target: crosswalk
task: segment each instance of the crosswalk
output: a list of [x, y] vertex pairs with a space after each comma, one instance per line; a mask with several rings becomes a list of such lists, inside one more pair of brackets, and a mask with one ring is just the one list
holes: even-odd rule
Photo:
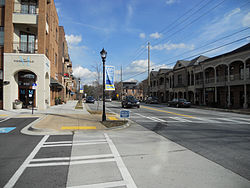
[[136, 121], [137, 122], [154, 122], [173, 123], [204, 123], [223, 124], [223, 123], [230, 124], [250, 124], [250, 119], [246, 118], [230, 117], [226, 118], [216, 117], [211, 118], [205, 117], [193, 117], [191, 118], [179, 116], [156, 116], [158, 117], [152, 116], [148, 116], [137, 113], [133, 113], [135, 114], [131, 114], [131, 119]]

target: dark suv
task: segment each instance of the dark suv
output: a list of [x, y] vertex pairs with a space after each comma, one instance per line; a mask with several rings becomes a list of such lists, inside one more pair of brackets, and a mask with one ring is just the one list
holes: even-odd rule
[[88, 96], [86, 99], [86, 103], [94, 103], [95, 101], [95, 100], [92, 96]]
[[121, 103], [123, 108], [131, 107], [135, 107], [140, 108], [140, 102], [133, 96], [126, 96], [122, 101]]

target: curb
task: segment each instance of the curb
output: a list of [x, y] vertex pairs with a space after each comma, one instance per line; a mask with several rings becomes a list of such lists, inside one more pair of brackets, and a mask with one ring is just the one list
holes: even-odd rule
[[34, 121], [25, 127], [20, 131], [22, 134], [31, 135], [71, 135], [74, 133], [70, 132], [61, 132], [49, 129], [35, 128], [34, 126], [41, 121], [47, 117], [48, 116], [47, 114], [43, 116]]
[[104, 130], [118, 130], [127, 128], [131, 126], [131, 123], [129, 121], [131, 121], [130, 119], [125, 125], [118, 126], [109, 128], [106, 127]]

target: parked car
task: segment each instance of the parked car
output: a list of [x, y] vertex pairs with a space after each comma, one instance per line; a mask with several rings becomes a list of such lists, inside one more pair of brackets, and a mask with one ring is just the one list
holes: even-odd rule
[[168, 101], [168, 106], [173, 106], [178, 108], [179, 107], [190, 107], [191, 105], [191, 103], [185, 99], [181, 98], [177, 99], [179, 98], [176, 98], [171, 101]]
[[121, 103], [123, 108], [134, 107], [140, 108], [140, 102], [133, 96], [126, 96], [122, 101]]
[[86, 99], [86, 103], [94, 103], [95, 101], [94, 97], [92, 96], [88, 96]]
[[145, 102], [147, 104], [158, 104], [159, 102], [157, 97], [148, 97]]

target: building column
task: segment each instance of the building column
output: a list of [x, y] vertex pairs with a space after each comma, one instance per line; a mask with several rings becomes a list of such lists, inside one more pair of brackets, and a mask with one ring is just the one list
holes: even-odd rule
[[247, 86], [248, 85], [244, 84], [244, 101], [243, 108], [246, 108], [244, 109], [248, 108], [247, 94]]
[[215, 98], [215, 103], [217, 103], [217, 87], [215, 85], [215, 94], [214, 92], [215, 96], [214, 95]]
[[203, 69], [203, 87], [204, 85], [203, 90], [203, 104], [206, 105], [206, 98], [205, 93], [206, 95], [205, 88], [205, 78], [206, 80], [205, 76], [205, 72]]
[[246, 108], [244, 109], [248, 108], [247, 93], [246, 77], [246, 62], [244, 62], [244, 101], [243, 108]]
[[189, 86], [193, 85], [192, 84], [192, 76], [189, 72]]
[[231, 107], [231, 102], [230, 89], [230, 85], [228, 85], [228, 105], [227, 103], [229, 109], [230, 105]]
[[230, 80], [230, 65], [228, 65], [228, 77], [227, 81], [228, 87], [228, 92], [227, 103], [228, 109], [231, 105], [231, 103], [230, 98], [231, 100], [230, 93], [230, 82], [229, 84]]

